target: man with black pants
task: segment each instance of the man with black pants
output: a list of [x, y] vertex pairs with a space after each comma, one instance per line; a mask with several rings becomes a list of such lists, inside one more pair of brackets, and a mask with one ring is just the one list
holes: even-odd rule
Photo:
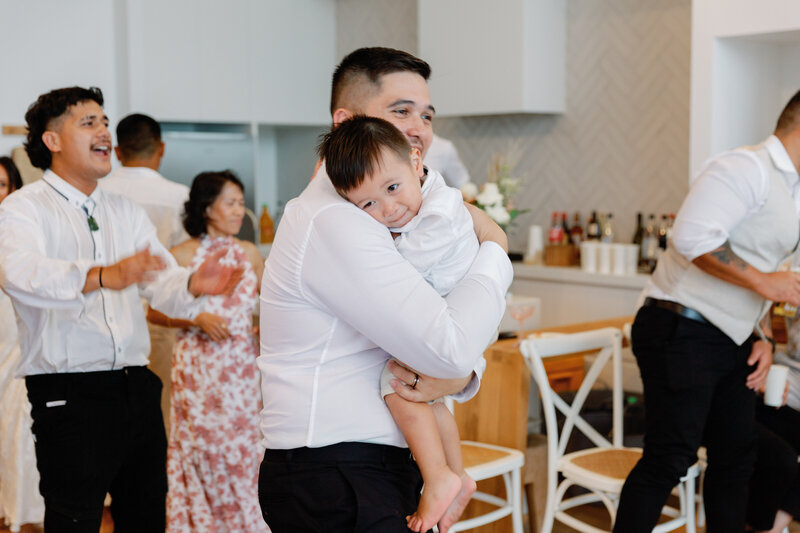
[[797, 246], [800, 205], [800, 92], [796, 93], [781, 114], [774, 134], [758, 146], [742, 148], [714, 157], [694, 181], [676, 219], [672, 238], [643, 294], [644, 300], [632, 327], [632, 345], [643, 379], [646, 410], [646, 430], [643, 456], [623, 486], [614, 532], [637, 533], [653, 530], [669, 492], [695, 460], [698, 447], [703, 443], [709, 452], [704, 495], [709, 532], [731, 533], [744, 531], [749, 482], [755, 457], [754, 392], [764, 383], [774, 347], [768, 313], [769, 300], [800, 304], [800, 274], [775, 270]]
[[[421, 485], [420, 473], [379, 392], [379, 376], [390, 354], [426, 375], [418, 375], [395, 364], [395, 392], [412, 401], [430, 400], [449, 393], [460, 393], [458, 400], [470, 398], [478, 390], [478, 377], [485, 365], [482, 355], [505, 309], [504, 296], [512, 277], [505, 234], [482, 213], [472, 213], [481, 247], [469, 272], [446, 298], [442, 298], [399, 253], [387, 228], [336, 193], [322, 164], [303, 193], [287, 205], [263, 274], [260, 315], [262, 393], [264, 404], [260, 423], [267, 449], [260, 469], [259, 496], [265, 519], [273, 532], [407, 532], [406, 516], [415, 512]], [[431, 72], [427, 63], [405, 52], [384, 48], [358, 49], [344, 58], [333, 76], [331, 110], [335, 125], [357, 114], [383, 118], [395, 125], [423, 155], [431, 143], [433, 111], [426, 80]]]
[[146, 367], [150, 344], [140, 297], [147, 298], [152, 306], [172, 316], [192, 317], [196, 295], [225, 293], [235, 287], [242, 272], [218, 265], [219, 254], [212, 256], [192, 274], [179, 267], [157, 239], [156, 232], [143, 209], [123, 197], [100, 191], [96, 182], [110, 171], [111, 138], [100, 89], [75, 87], [55, 90], [40, 96], [25, 115], [29, 130], [26, 148], [33, 165], [46, 170], [42, 179], [6, 199], [0, 207], [0, 281], [13, 303], [19, 324], [22, 359], [16, 375], [25, 377], [31, 406], [40, 489], [45, 501], [45, 528], [48, 533], [99, 531], [106, 492], [112, 494], [112, 513], [117, 533], [163, 533], [165, 527], [166, 441], [160, 407], [161, 381]]

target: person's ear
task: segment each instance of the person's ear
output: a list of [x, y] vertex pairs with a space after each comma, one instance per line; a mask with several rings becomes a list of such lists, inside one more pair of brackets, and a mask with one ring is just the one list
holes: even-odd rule
[[163, 158], [165, 151], [165, 143], [162, 141], [159, 146], [158, 150], [157, 150], [159, 159], [160, 158]]
[[411, 162], [414, 169], [418, 177], [422, 178], [424, 175], [424, 170], [423, 159], [420, 151], [417, 147], [412, 147], [410, 154]]
[[60, 137], [58, 133], [50, 130], [46, 130], [42, 135], [42, 140], [45, 145], [51, 153], [61, 152]]
[[353, 117], [354, 113], [347, 109], [343, 108], [339, 108], [334, 111], [332, 116], [333, 120], [333, 125], [336, 126], [349, 119]]
[[119, 146], [115, 146], [114, 149], [115, 154], [117, 158], [120, 162], [124, 164], [123, 161], [123, 154], [121, 149]]

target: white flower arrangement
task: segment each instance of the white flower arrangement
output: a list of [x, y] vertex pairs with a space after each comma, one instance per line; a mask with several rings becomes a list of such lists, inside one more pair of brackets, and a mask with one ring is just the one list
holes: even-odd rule
[[509, 166], [505, 164], [502, 156], [495, 156], [494, 164], [489, 173], [489, 180], [480, 187], [471, 182], [464, 184], [460, 190], [465, 201], [473, 204], [486, 212], [498, 225], [507, 230], [517, 216], [527, 210], [519, 210], [514, 206], [513, 197], [519, 188], [521, 179], [511, 177]]

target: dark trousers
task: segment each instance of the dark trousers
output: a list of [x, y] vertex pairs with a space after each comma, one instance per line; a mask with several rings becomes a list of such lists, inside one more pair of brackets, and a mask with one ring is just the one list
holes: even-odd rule
[[756, 419], [758, 423], [758, 454], [750, 484], [750, 493], [747, 514], [748, 524], [757, 530], [767, 530], [772, 528], [776, 513], [780, 508], [796, 518], [800, 517], [800, 469], [797, 462], [800, 451], [800, 412], [788, 407], [774, 408], [759, 403], [756, 408]]
[[32, 408], [33, 430], [38, 469], [40, 473], [40, 489], [45, 501], [45, 530], [49, 533], [97, 533], [100, 527], [105, 496], [108, 491], [112, 498], [111, 512], [115, 523], [115, 533], [163, 533], [165, 529], [166, 471], [166, 438], [160, 407], [161, 381], [145, 367], [130, 367], [119, 371], [55, 374], [27, 376], [26, 383]]
[[704, 498], [709, 533], [738, 533], [744, 531], [749, 482], [755, 457], [754, 393], [745, 387], [746, 376], [753, 370], [745, 363], [750, 354], [752, 339], [739, 346], [714, 326], [685, 318], [668, 310], [655, 307], [643, 307], [638, 311], [632, 330], [632, 345], [643, 381], [646, 411], [646, 427], [643, 456], [628, 477], [623, 487], [614, 532], [619, 533], [640, 533], [653, 530], [669, 492], [695, 461], [698, 447], [704, 443], [708, 453]]
[[422, 485], [421, 475], [408, 449], [374, 444], [356, 443], [341, 443], [321, 448], [299, 448], [291, 450], [266, 450], [260, 469], [259, 484], [259, 498], [264, 518], [273, 533], [313, 533], [356, 532], [407, 533], [406, 516], [416, 511]]

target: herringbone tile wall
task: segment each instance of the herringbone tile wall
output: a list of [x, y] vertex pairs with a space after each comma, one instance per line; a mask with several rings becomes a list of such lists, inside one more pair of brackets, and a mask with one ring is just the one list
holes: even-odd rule
[[[613, 212], [619, 241], [628, 241], [633, 234], [636, 211], [660, 213], [676, 212], [688, 189], [691, 0], [567, 0], [567, 112], [562, 115], [514, 115], [436, 119], [435, 131], [455, 143], [476, 184], [483, 182], [494, 154], [503, 154], [508, 162], [515, 164], [514, 172], [526, 181], [516, 200], [519, 206], [531, 210], [520, 216], [510, 235], [512, 249], [523, 251], [527, 240], [527, 227], [532, 224], [547, 226], [551, 211], [580, 211], [584, 224], [588, 211]], [[337, 0], [338, 46], [340, 56], [359, 46], [372, 45], [404, 46], [412, 52], [416, 49], [416, 0]]]

